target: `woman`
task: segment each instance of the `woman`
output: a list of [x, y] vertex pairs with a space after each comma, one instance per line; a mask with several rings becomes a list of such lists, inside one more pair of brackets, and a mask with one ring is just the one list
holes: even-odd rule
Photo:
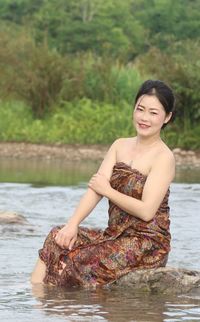
[[[169, 195], [169, 186], [174, 177], [175, 171], [175, 163], [173, 154], [162, 140], [160, 136], [161, 129], [172, 119], [174, 108], [174, 96], [172, 90], [163, 82], [156, 80], [147, 80], [140, 88], [135, 100], [133, 119], [137, 133], [136, 137], [118, 139], [112, 145], [106, 155], [98, 171], [89, 182], [87, 191], [81, 200], [73, 215], [64, 226], [53, 228], [47, 237], [43, 247], [39, 252], [39, 258], [32, 276], [32, 282], [66, 286], [81, 285], [85, 287], [103, 285], [111, 283], [123, 275], [135, 270], [165, 266], [170, 248], [169, 215], [168, 199]], [[104, 231], [89, 229], [78, 226], [83, 220], [94, 208], [104, 195], [109, 201], [109, 217], [108, 226]]]

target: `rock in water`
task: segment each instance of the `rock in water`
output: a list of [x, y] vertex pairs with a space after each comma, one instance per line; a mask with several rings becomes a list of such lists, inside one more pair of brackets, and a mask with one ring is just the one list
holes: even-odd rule
[[136, 291], [157, 293], [170, 294], [177, 294], [186, 293], [196, 288], [200, 288], [200, 271], [195, 271], [170, 267], [161, 267], [156, 269], [152, 269], [138, 270], [134, 272], [131, 272], [117, 280], [114, 285], [118, 286], [131, 288]]
[[28, 222], [25, 217], [21, 215], [14, 212], [5, 211], [1, 211], [0, 214], [0, 224], [17, 224], [24, 225], [28, 224]]

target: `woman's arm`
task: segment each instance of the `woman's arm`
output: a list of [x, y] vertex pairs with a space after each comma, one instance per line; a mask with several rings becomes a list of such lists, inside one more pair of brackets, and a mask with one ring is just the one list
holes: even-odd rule
[[[90, 188], [88, 188], [88, 189], [81, 199], [74, 213], [68, 222], [72, 223], [76, 225], [79, 225], [82, 220], [88, 216], [98, 203], [101, 199], [103, 195], [99, 194]], [[111, 146], [108, 151], [100, 167], [99, 168], [98, 172], [101, 172], [109, 181], [111, 176], [113, 167], [116, 162], [116, 150], [117, 142], [120, 140], [116, 140]]]
[[120, 208], [128, 213], [145, 221], [149, 221], [153, 218], [161, 203], [167, 191], [170, 184], [174, 177], [175, 171], [175, 163], [173, 155], [164, 153], [158, 157], [151, 170], [149, 174], [145, 183], [141, 200], [131, 197], [119, 192], [112, 188], [107, 180], [101, 173], [97, 173], [91, 180], [89, 183], [89, 187], [93, 189], [100, 194], [104, 195]]
[[55, 238], [56, 243], [61, 247], [63, 248], [67, 248], [71, 249], [73, 246], [77, 238], [78, 231], [78, 227], [80, 223], [83, 219], [89, 215], [89, 214], [94, 208], [98, 203], [101, 200], [102, 196], [98, 194], [94, 191], [89, 188], [83, 196], [80, 201], [72, 216], [71, 217], [62, 229], [59, 230]]
[[[81, 199], [78, 205], [73, 214], [66, 224], [57, 234], [55, 239], [57, 243], [60, 247], [67, 248], [71, 249], [76, 241], [78, 230], [78, 226], [91, 212], [102, 198], [102, 195], [95, 191], [89, 187], [86, 192]], [[111, 146], [106, 155], [98, 171], [102, 173], [107, 180], [109, 180], [111, 176], [113, 167], [116, 162], [116, 147], [119, 140], [116, 140]]]

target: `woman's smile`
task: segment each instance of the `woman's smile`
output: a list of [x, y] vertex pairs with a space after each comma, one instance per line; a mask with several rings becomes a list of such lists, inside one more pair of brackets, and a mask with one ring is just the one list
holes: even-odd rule
[[144, 135], [153, 135], [155, 134], [160, 135], [160, 131], [165, 121], [166, 117], [166, 113], [162, 105], [158, 99], [154, 96], [147, 95], [143, 95], [136, 104], [134, 111], [133, 116], [134, 123], [136, 127], [136, 131], [138, 131], [138, 136], [139, 134]]
[[150, 127], [150, 125], [146, 125], [148, 124], [138, 122], [139, 127], [142, 129], [149, 129]]

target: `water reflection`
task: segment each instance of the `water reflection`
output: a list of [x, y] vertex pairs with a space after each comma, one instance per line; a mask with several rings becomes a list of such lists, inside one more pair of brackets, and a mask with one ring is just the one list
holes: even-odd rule
[[62, 160], [40, 160], [32, 159], [34, 160], [16, 159], [0, 159], [0, 182], [32, 183], [36, 185], [76, 185], [81, 182], [87, 182], [92, 173], [94, 173], [98, 167], [98, 162], [77, 162], [79, 161], [71, 162], [66, 162]]
[[[73, 162], [61, 160], [43, 160], [33, 159], [28, 160], [22, 159], [13, 159], [5, 158], [7, 159], [0, 158], [0, 182], [31, 183], [35, 185], [76, 185], [82, 182], [87, 182], [91, 176], [98, 168], [100, 164], [100, 161], [82, 161], [73, 161]], [[178, 167], [176, 171], [176, 175], [175, 182], [196, 183], [200, 182], [200, 172], [199, 168], [182, 168]]]
[[126, 289], [103, 289], [89, 290], [77, 289], [77, 288], [68, 290], [64, 289], [38, 285], [32, 288], [33, 294], [38, 300], [37, 308], [43, 311], [48, 315], [57, 316], [61, 315], [67, 317], [67, 321], [104, 321], [119, 322], [130, 321], [145, 322], [178, 321], [187, 320], [191, 321], [200, 319], [199, 300], [189, 299], [182, 296], [178, 297], [152, 294], [135, 294], [134, 290]]
[[174, 181], [176, 182], [183, 183], [200, 183], [200, 168], [196, 167], [192, 168], [177, 167], [176, 172], [176, 176]]

